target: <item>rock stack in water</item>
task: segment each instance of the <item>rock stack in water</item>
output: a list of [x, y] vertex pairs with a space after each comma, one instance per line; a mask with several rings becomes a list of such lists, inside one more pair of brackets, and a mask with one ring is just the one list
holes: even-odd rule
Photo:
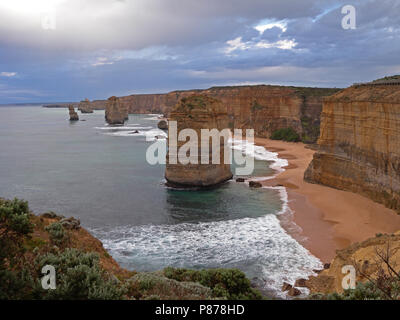
[[77, 113], [74, 109], [73, 105], [70, 105], [68, 106], [69, 110], [70, 121], [78, 121], [79, 119], [79, 117]]
[[[220, 131], [228, 128], [228, 122], [227, 107], [220, 101], [204, 95], [194, 95], [183, 99], [174, 107], [169, 116], [168, 121], [169, 125], [167, 162], [166, 166], [165, 177], [169, 185], [180, 187], [210, 187], [221, 183], [232, 178], [232, 174], [230, 168], [230, 164], [225, 164], [225, 158], [224, 148], [230, 149], [225, 143], [225, 139], [220, 139], [216, 141], [220, 146], [219, 154], [220, 158], [217, 164], [212, 164], [212, 154], [219, 151], [211, 149], [213, 144], [211, 139], [204, 139], [209, 141], [209, 156], [208, 164], [201, 163], [201, 147], [204, 143], [201, 138], [201, 129], [216, 129]], [[197, 164], [190, 163], [186, 164], [180, 163], [178, 154], [181, 147], [190, 140], [180, 141], [176, 138], [183, 129], [192, 129], [197, 133], [198, 155], [189, 154], [192, 157], [197, 158]], [[175, 120], [177, 125], [175, 130], [173, 124]], [[172, 160], [177, 158], [177, 161]]]
[[128, 111], [126, 107], [123, 103], [121, 103], [119, 98], [112, 96], [107, 101], [105, 113], [105, 118], [108, 124], [124, 124], [125, 120], [129, 119], [128, 118]]
[[89, 100], [86, 97], [86, 99], [80, 102], [78, 106], [78, 110], [80, 110], [82, 114], [83, 113], [93, 113], [93, 109]]

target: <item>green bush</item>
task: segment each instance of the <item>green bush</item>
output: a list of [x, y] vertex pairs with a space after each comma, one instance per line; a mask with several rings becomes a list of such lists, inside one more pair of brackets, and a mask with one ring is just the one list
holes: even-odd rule
[[[372, 283], [368, 281], [369, 282], [361, 282], [357, 283], [356, 289], [350, 289], [346, 290], [342, 293], [333, 293], [325, 295], [323, 294], [315, 294], [310, 296], [309, 299], [318, 300], [386, 300], [389, 298]], [[400, 293], [399, 288], [397, 288], [397, 292]]]
[[26, 270], [20, 267], [24, 262], [19, 258], [24, 250], [22, 243], [29, 237], [33, 230], [33, 225], [30, 221], [28, 203], [24, 201], [16, 199], [12, 200], [8, 200], [0, 199], [0, 288], [0, 299], [22, 299], [26, 298], [26, 290], [27, 284], [32, 285], [32, 279], [29, 275]]
[[285, 128], [279, 129], [273, 132], [270, 138], [270, 139], [275, 140], [281, 140], [289, 142], [297, 142], [301, 141], [299, 134], [292, 128], [288, 127], [290, 128]]
[[127, 283], [128, 291], [128, 295], [133, 297], [136, 299], [151, 299], [152, 296], [157, 296], [162, 299], [185, 300], [212, 299], [212, 294], [211, 289], [198, 283], [190, 282], [180, 282], [174, 279], [168, 278], [158, 272], [141, 272], [130, 278]]
[[191, 270], [180, 268], [173, 268], [169, 267], [164, 269], [164, 275], [168, 278], [173, 279], [178, 281], [197, 282], [204, 286], [211, 288], [214, 297], [224, 298], [233, 300], [242, 299], [262, 299], [262, 295], [259, 291], [252, 288], [249, 280], [242, 271], [235, 269], [219, 269], [197, 270]]
[[49, 233], [50, 237], [50, 241], [55, 245], [60, 246], [68, 242], [69, 238], [67, 231], [64, 228], [59, 222], [54, 222], [45, 228], [45, 230]]
[[38, 290], [35, 294], [35, 298], [44, 299], [69, 300], [82, 300], [91, 299], [102, 300], [109, 299], [114, 300], [123, 298], [126, 291], [125, 287], [114, 282], [102, 268], [99, 263], [99, 256], [95, 253], [87, 253], [74, 249], [69, 248], [58, 254], [49, 253], [43, 256], [38, 257], [36, 261], [38, 274], [40, 274], [41, 268], [46, 265], [54, 266], [56, 273], [56, 290]]

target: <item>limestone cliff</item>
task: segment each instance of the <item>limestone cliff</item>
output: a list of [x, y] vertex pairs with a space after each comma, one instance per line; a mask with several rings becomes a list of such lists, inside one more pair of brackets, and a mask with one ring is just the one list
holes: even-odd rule
[[82, 112], [80, 113], [93, 113], [93, 109], [89, 100], [86, 97], [86, 99], [80, 102], [78, 106], [78, 110]]
[[237, 128], [254, 128], [256, 137], [270, 137], [273, 131], [281, 128], [292, 127], [301, 135], [303, 141], [310, 143], [315, 142], [319, 135], [320, 114], [322, 109], [322, 97], [335, 93], [338, 89], [308, 88], [261, 85], [255, 86], [243, 86], [215, 87], [204, 90], [175, 91], [165, 94], [146, 94], [121, 97], [121, 101], [127, 104], [130, 113], [162, 113], [167, 115], [180, 99], [196, 94], [204, 94], [219, 100], [226, 106], [229, 117], [229, 126]]
[[[215, 149], [211, 149], [213, 145], [210, 138], [209, 143], [208, 164], [201, 163], [201, 149], [204, 145], [205, 139], [201, 139], [201, 129], [218, 129], [219, 131], [228, 128], [228, 118], [226, 106], [220, 101], [210, 97], [202, 95], [193, 95], [187, 98], [183, 98], [170, 113], [169, 120], [168, 149], [165, 177], [170, 185], [178, 186], [199, 187], [207, 187], [219, 184], [231, 178], [230, 164], [225, 164], [224, 151], [225, 144], [223, 139], [217, 142], [220, 146], [219, 155], [219, 164], [212, 164], [213, 152], [219, 152]], [[197, 145], [198, 155], [189, 154], [192, 159], [196, 159], [197, 163], [182, 164], [178, 155], [180, 148], [188, 141], [177, 141], [173, 139], [175, 135], [171, 130], [172, 122], [176, 120], [177, 126], [176, 133], [178, 138], [180, 132], [187, 128], [195, 130], [197, 134]], [[174, 157], [177, 159], [176, 164], [169, 160]]]
[[69, 111], [70, 121], [78, 121], [79, 119], [79, 117], [77, 113], [74, 109], [73, 105], [69, 105], [68, 107]]
[[324, 270], [316, 276], [312, 276], [305, 282], [305, 286], [309, 288], [311, 293], [321, 293], [325, 294], [337, 292], [342, 293], [343, 291], [342, 282], [345, 275], [342, 271], [343, 266], [354, 266], [356, 270], [356, 282], [366, 282], [368, 276], [375, 280], [378, 276], [382, 266], [382, 262], [376, 252], [385, 252], [389, 247], [390, 261], [393, 267], [398, 268], [400, 261], [400, 232], [388, 235], [379, 235], [359, 243], [355, 243], [348, 247], [342, 250], [338, 250], [336, 256], [332, 261], [328, 268]]
[[374, 84], [372, 85], [356, 85], [325, 99], [321, 119], [321, 134], [318, 142], [319, 148], [304, 176], [306, 181], [325, 185], [362, 194], [395, 210], [400, 213], [400, 84], [394, 85]]
[[114, 96], [113, 96], [108, 99], [106, 106], [105, 114], [105, 118], [108, 124], [124, 124], [125, 120], [127, 120], [128, 116], [127, 106], [122, 103], [121, 103], [120, 99]]

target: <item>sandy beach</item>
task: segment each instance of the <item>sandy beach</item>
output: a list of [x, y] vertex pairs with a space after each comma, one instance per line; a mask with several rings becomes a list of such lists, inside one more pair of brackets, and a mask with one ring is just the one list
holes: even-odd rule
[[[400, 216], [393, 211], [369, 199], [354, 193], [342, 191], [319, 185], [307, 183], [303, 180], [303, 174], [311, 160], [315, 151], [308, 149], [303, 143], [292, 143], [259, 138], [255, 138], [255, 143], [264, 147], [270, 151], [278, 153], [280, 158], [287, 158], [289, 165], [274, 179], [266, 181], [262, 184], [271, 186], [282, 185], [286, 187], [289, 199], [289, 205], [292, 212], [281, 218], [283, 227], [306, 248], [323, 262], [330, 262], [335, 255], [336, 249], [342, 249], [355, 242], [361, 241], [374, 236], [378, 233], [392, 233], [400, 230]], [[294, 224], [298, 226], [294, 229]]]

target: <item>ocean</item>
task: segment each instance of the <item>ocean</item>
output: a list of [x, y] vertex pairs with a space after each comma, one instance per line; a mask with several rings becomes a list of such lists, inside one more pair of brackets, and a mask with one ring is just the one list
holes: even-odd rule
[[[96, 111], [92, 114], [79, 114], [81, 121], [70, 123], [67, 109], [50, 109], [37, 106], [0, 106], [0, 197], [25, 199], [36, 214], [52, 211], [68, 217], [73, 216], [81, 220], [81, 224], [102, 241], [109, 253], [125, 268], [141, 271], [154, 271], [168, 266], [194, 268], [240, 268], [265, 292], [276, 297], [284, 297], [280, 290], [283, 282], [293, 282], [298, 278], [308, 277], [316, 269], [321, 268], [321, 262], [297, 242], [282, 228], [279, 217], [283, 213], [288, 214], [287, 195], [284, 187], [251, 189], [244, 183], [238, 183], [232, 180], [212, 190], [197, 191], [177, 190], [166, 187], [164, 177], [164, 165], [149, 165], [144, 154], [156, 136], [165, 136], [164, 132], [157, 128], [157, 115], [129, 115], [129, 121], [122, 127], [111, 127], [104, 122], [104, 111]], [[255, 147], [255, 153], [249, 156], [255, 157], [254, 178], [270, 177], [287, 163], [262, 147]]]

